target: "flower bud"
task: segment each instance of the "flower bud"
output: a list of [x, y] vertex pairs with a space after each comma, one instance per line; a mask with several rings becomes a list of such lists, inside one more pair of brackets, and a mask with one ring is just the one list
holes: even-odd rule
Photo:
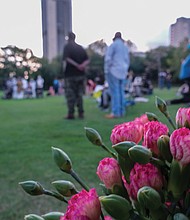
[[141, 164], [145, 164], [149, 163], [151, 158], [152, 158], [152, 152], [148, 149], [147, 148], [140, 145], [136, 145], [132, 147], [131, 147], [128, 152], [130, 157], [133, 161]]
[[99, 197], [100, 201], [102, 204], [107, 213], [113, 217], [113, 218], [123, 220], [121, 219], [129, 219], [130, 213], [130, 212], [132, 209], [132, 207], [128, 200], [127, 200], [122, 197], [117, 195], [112, 194], [108, 196], [103, 196]]
[[168, 135], [162, 135], [158, 138], [157, 143], [159, 151], [159, 154], [161, 157], [169, 162], [173, 161], [172, 160], [172, 155], [170, 149], [170, 142], [169, 144], [170, 139]]
[[136, 145], [136, 143], [129, 141], [124, 141], [122, 142], [121, 142], [112, 146], [118, 154], [122, 156], [123, 157], [129, 156], [128, 155], [128, 150], [135, 145]]
[[155, 210], [159, 208], [162, 204], [161, 202], [161, 198], [158, 192], [154, 189], [150, 187], [146, 186], [143, 187], [138, 190], [137, 197], [137, 199], [141, 206], [142, 206], [151, 210]]
[[149, 112], [146, 112], [147, 117], [149, 121], [159, 121], [157, 116], [153, 113]]
[[117, 160], [113, 158], [107, 158], [109, 157], [102, 159], [99, 163], [98, 167], [97, 168], [97, 174], [101, 181], [105, 184], [106, 188], [111, 189], [112, 189], [115, 184], [118, 185], [122, 186], [122, 175], [121, 170], [120, 168]]
[[57, 212], [52, 212], [48, 213], [44, 215], [42, 215], [43, 219], [46, 220], [60, 220], [60, 217], [65, 215], [63, 214], [65, 213]]
[[21, 186], [24, 190], [25, 192], [33, 196], [41, 195], [44, 194], [44, 190], [40, 183], [33, 181], [23, 181], [25, 182], [20, 182], [19, 185], [21, 185]]
[[190, 147], [189, 143], [190, 137], [190, 129], [183, 127], [184, 128], [180, 128], [173, 131], [170, 137], [170, 150], [172, 155], [174, 159], [178, 161], [181, 165], [183, 167], [189, 164], [190, 164]]
[[173, 159], [171, 164], [169, 176], [168, 185], [168, 192], [171, 192], [175, 201], [176, 201], [180, 200], [185, 191], [187, 190], [190, 183], [190, 164], [189, 164], [185, 166], [181, 166], [181, 164], [177, 161]]
[[24, 220], [45, 220], [43, 218], [37, 215], [33, 214], [28, 214], [30, 215], [26, 215], [24, 218]]
[[150, 121], [152, 122], [147, 122], [144, 126], [144, 137], [143, 146], [145, 146], [150, 149], [151, 149], [152, 153], [157, 156], [159, 154], [158, 145], [157, 147], [157, 142], [158, 138], [162, 135], [167, 135], [169, 130], [169, 128], [164, 124], [160, 122], [156, 121]]
[[52, 182], [52, 184], [60, 194], [66, 197], [71, 197], [71, 196], [76, 194], [77, 192], [77, 191], [73, 183], [69, 181], [60, 180]]
[[70, 173], [72, 168], [72, 164], [70, 159], [67, 154], [60, 149], [58, 148], [52, 147], [52, 152], [54, 160], [57, 165], [63, 172]]
[[182, 213], [177, 213], [173, 216], [173, 220], [189, 220], [189, 218]]
[[86, 136], [91, 143], [98, 146], [102, 146], [103, 144], [102, 139], [98, 132], [94, 129], [92, 128], [88, 128], [86, 127], [84, 128], [86, 132]]
[[176, 114], [176, 122], [177, 128], [186, 127], [186, 128], [190, 128], [190, 108], [179, 108]]
[[157, 108], [165, 115], [167, 115], [168, 114], [167, 110], [167, 106], [165, 101], [162, 99], [156, 96], [156, 102], [155, 103]]
[[129, 178], [130, 172], [134, 165], [134, 160], [133, 162], [129, 156], [128, 151], [132, 146], [136, 145], [136, 143], [129, 141], [123, 141], [125, 142], [121, 142], [112, 146], [116, 151], [118, 154], [118, 161], [122, 171], [127, 181], [129, 181]]

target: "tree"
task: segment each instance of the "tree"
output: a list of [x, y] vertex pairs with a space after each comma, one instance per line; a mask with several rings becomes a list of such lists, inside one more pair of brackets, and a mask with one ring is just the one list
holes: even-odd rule
[[38, 71], [41, 67], [40, 58], [35, 57], [33, 54], [32, 50], [28, 49], [21, 49], [15, 46], [6, 46], [8, 47], [1, 48], [0, 51], [0, 73], [1, 85], [3, 80], [3, 79], [8, 77], [11, 76], [21, 76], [26, 78], [27, 79], [33, 75], [33, 74], [38, 72]]
[[87, 50], [88, 56], [89, 54], [90, 62], [89, 67], [87, 73], [87, 78], [93, 79], [93, 80], [97, 77], [104, 78], [104, 56], [107, 48], [107, 44], [102, 40], [101, 40], [93, 43], [88, 46]]

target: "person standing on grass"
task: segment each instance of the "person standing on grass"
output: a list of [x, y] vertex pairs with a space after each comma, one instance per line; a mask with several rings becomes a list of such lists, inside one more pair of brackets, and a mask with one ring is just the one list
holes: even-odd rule
[[43, 92], [44, 86], [44, 80], [41, 75], [38, 75], [36, 81], [36, 97], [38, 98], [43, 97], [43, 94], [44, 90]]
[[65, 94], [67, 102], [68, 113], [65, 119], [74, 119], [75, 117], [74, 112], [75, 114], [75, 107], [77, 107], [78, 111], [78, 117], [82, 119], [83, 117], [84, 119], [83, 97], [84, 92], [85, 76], [85, 70], [87, 66], [89, 63], [89, 59], [87, 54], [84, 48], [80, 45], [75, 42], [76, 35], [75, 37], [75, 35], [72, 31], [68, 36], [68, 42], [64, 48], [63, 56], [63, 60], [65, 63], [64, 80], [65, 78]]
[[129, 53], [128, 48], [123, 39], [120, 32], [116, 32], [114, 38], [113, 37], [113, 42], [107, 50], [105, 57], [104, 63], [104, 67], [105, 77], [108, 83], [110, 91], [111, 99], [111, 114], [106, 115], [105, 117], [110, 119], [115, 118], [122, 117], [125, 113], [125, 91], [126, 79], [130, 62]]
[[58, 95], [59, 87], [59, 81], [57, 77], [55, 77], [53, 81], [53, 87], [55, 95]]

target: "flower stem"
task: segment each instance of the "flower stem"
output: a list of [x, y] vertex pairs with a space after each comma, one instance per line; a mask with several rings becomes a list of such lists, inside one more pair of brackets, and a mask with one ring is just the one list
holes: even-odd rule
[[164, 114], [168, 120], [169, 122], [172, 126], [175, 131], [176, 127], [173, 121], [168, 113], [166, 114]]
[[76, 172], [75, 172], [72, 168], [70, 173], [73, 178], [86, 190], [89, 191], [89, 187], [83, 182]]
[[116, 159], [117, 159], [117, 157], [115, 153], [109, 150], [111, 149], [108, 148], [103, 144], [101, 145], [104, 150], [105, 150], [110, 154], [111, 154], [112, 157]]
[[104, 216], [101, 210], [101, 216], [102, 220], [104, 220]]
[[154, 157], [152, 157], [150, 161], [152, 164], [161, 166], [165, 166], [165, 163], [161, 160]]
[[63, 202], [68, 203], [68, 201], [61, 195], [55, 192], [52, 192], [48, 190], [44, 190], [44, 194], [47, 195], [54, 197], [61, 201], [65, 201]]

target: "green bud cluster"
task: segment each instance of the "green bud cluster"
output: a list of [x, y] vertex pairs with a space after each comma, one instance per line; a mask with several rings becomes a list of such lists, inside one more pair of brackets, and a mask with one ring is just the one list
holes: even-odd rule
[[[99, 208], [101, 208], [105, 211], [98, 210], [99, 219], [103, 220], [106, 213], [116, 220], [150, 220], [186, 220], [190, 218], [190, 165], [186, 159], [184, 149], [181, 161], [177, 156], [172, 156], [170, 149], [170, 135], [161, 135], [157, 140], [157, 149], [156, 153], [147, 147], [130, 141], [126, 141], [120, 142], [112, 146], [114, 152], [105, 146], [100, 135], [95, 129], [85, 127], [86, 138], [93, 144], [102, 148], [112, 157], [117, 160], [117, 169], [119, 163], [119, 174], [120, 182], [115, 181], [108, 190], [104, 184], [99, 184], [105, 196], [100, 196], [99, 199], [95, 196], [97, 200]], [[33, 196], [44, 195], [53, 197], [70, 205], [78, 196], [73, 197], [74, 200], [70, 202], [64, 197], [71, 197], [79, 193], [72, 182], [64, 180], [58, 180], [51, 182], [56, 191], [46, 190], [41, 184], [36, 181], [31, 180], [18, 183], [25, 192]], [[62, 150], [52, 146], [52, 155], [56, 165], [62, 171], [70, 175], [80, 186], [84, 190], [86, 190], [85, 195], [91, 190], [74, 170], [72, 163], [68, 155]], [[64, 213], [58, 212], [50, 212], [41, 216], [34, 214], [25, 215], [25, 220], [60, 220]], [[176, 127], [172, 121], [168, 112], [166, 102], [160, 98], [156, 97], [156, 106], [167, 118], [175, 131]], [[106, 175], [112, 169], [113, 165], [101, 162], [101, 168], [106, 168], [104, 171], [106, 180], [109, 180]], [[154, 113], [146, 112], [149, 121], [158, 121], [158, 117]]]

